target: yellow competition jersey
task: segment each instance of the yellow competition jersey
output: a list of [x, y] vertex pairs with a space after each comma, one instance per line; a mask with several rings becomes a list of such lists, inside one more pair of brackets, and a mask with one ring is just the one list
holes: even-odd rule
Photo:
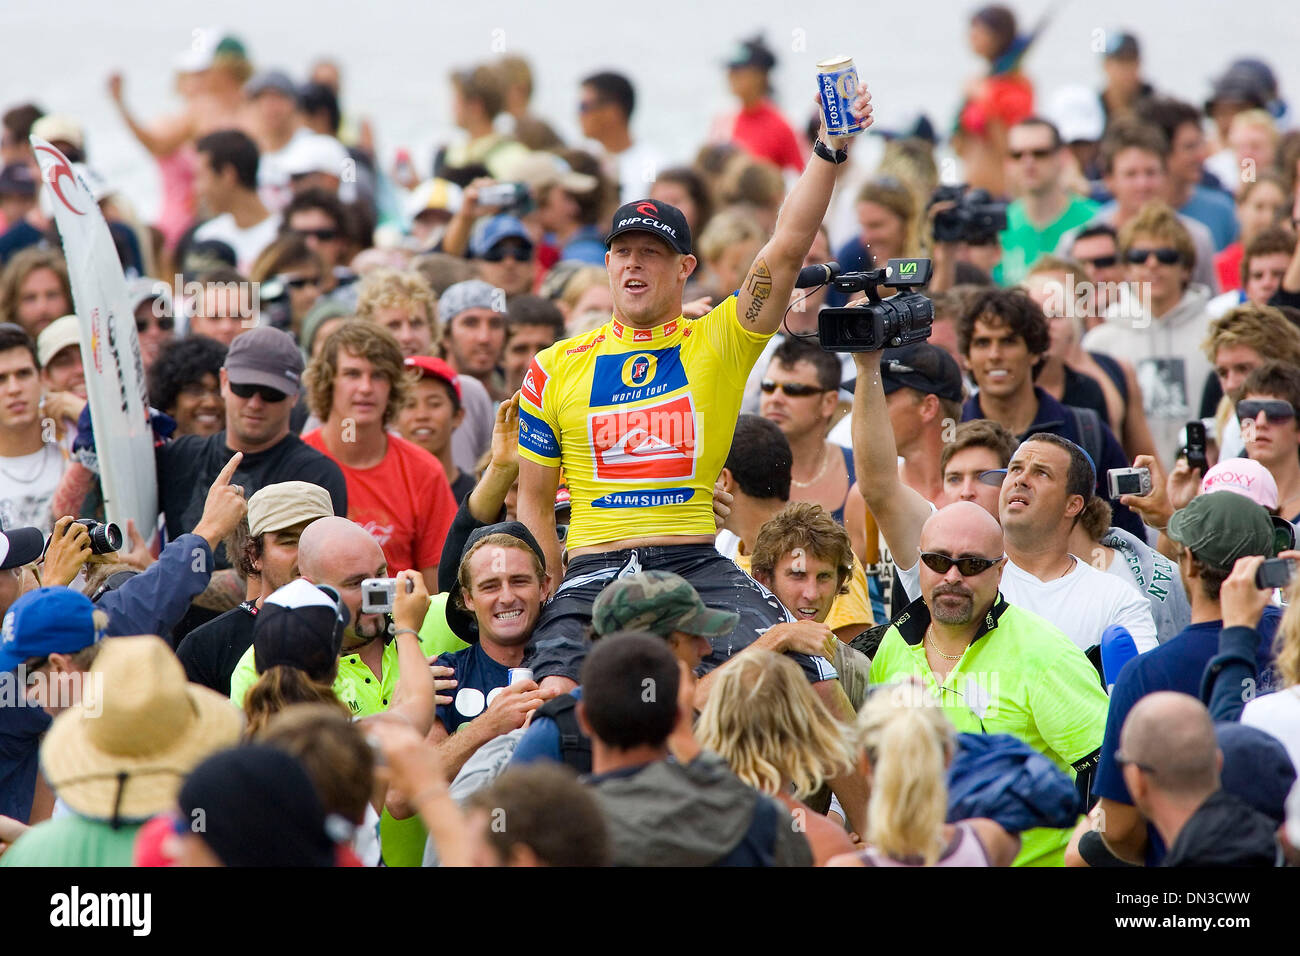
[[698, 321], [679, 318], [649, 330], [633, 329], [614, 319], [595, 331], [556, 343], [536, 356], [524, 378], [520, 409], [519, 450], [526, 459], [547, 466], [561, 466], [573, 501], [566, 547], [574, 548], [629, 538], [669, 535], [714, 535], [712, 489], [729, 453], [746, 379], [770, 335], [752, 332], [740, 326], [733, 294]]

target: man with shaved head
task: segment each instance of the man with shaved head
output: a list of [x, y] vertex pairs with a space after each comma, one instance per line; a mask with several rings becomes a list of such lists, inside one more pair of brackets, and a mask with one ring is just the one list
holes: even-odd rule
[[1221, 789], [1220, 776], [1223, 760], [1209, 712], [1199, 700], [1187, 694], [1162, 690], [1142, 698], [1130, 711], [1121, 731], [1121, 748], [1115, 755], [1135, 804], [1170, 849], [1163, 866], [1280, 866], [1274, 821], [1245, 802]]
[[[988, 512], [973, 502], [956, 502], [931, 515], [919, 530], [919, 595], [887, 630], [871, 666], [872, 685], [919, 677], [960, 732], [1012, 734], [1048, 757], [1067, 773], [1073, 774], [1085, 798], [1105, 728], [1107, 699], [1094, 670], [1081, 649], [1048, 621], [1008, 601], [1000, 591], [1006, 562], [1001, 528]], [[1015, 865], [1060, 865], [1071, 830], [1037, 829], [1025, 832]]]
[[[387, 577], [387, 565], [381, 547], [365, 529], [344, 517], [332, 516], [316, 520], [304, 529], [299, 539], [297, 560], [302, 577], [311, 583], [329, 586], [338, 592], [341, 604], [348, 610], [349, 623], [345, 631], [338, 673], [334, 686], [336, 695], [359, 717], [386, 710], [391, 702], [398, 675], [396, 643], [388, 641], [388, 616], [383, 614], [362, 614], [361, 582], [366, 578]], [[251, 646], [238, 663], [231, 678], [231, 698], [242, 706], [245, 692], [257, 679]]]

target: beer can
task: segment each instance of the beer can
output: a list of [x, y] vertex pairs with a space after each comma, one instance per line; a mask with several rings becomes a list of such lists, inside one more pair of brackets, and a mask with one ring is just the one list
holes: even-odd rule
[[535, 676], [530, 668], [520, 667], [508, 669], [507, 684], [512, 685], [522, 682], [533, 681]]
[[817, 66], [822, 112], [828, 134], [839, 136], [851, 136], [862, 132], [862, 126], [849, 110], [856, 96], [859, 79], [851, 56], [839, 56], [820, 62]]

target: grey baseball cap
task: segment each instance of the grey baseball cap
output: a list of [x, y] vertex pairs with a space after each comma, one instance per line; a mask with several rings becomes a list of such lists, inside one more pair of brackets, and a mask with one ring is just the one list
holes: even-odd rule
[[268, 326], [255, 328], [239, 334], [229, 347], [224, 366], [231, 384], [264, 386], [283, 392], [292, 397], [299, 394], [304, 364], [303, 356], [293, 339], [288, 333]]

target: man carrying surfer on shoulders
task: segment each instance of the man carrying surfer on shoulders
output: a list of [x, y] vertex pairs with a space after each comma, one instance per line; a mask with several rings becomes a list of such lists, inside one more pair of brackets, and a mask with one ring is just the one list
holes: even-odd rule
[[[697, 263], [685, 216], [666, 202], [647, 200], [625, 204], [614, 215], [605, 257], [614, 303], [614, 316], [597, 330], [560, 342], [537, 355], [523, 381], [520, 410], [519, 519], [538, 536], [553, 580], [561, 580], [561, 549], [555, 530], [554, 503], [561, 467], [572, 499], [567, 572], [534, 629], [531, 667], [542, 686], [571, 690], [586, 652], [582, 635], [595, 598], [611, 579], [644, 570], [668, 570], [688, 579], [709, 606], [739, 613], [736, 632], [713, 640], [714, 650], [701, 667], [711, 671], [786, 616], [778, 601], [714, 549], [713, 485], [729, 452], [746, 378], [768, 339], [777, 331], [799, 270], [825, 214], [849, 137], [829, 136], [823, 124], [814, 157], [786, 199], [771, 239], [757, 256], [740, 290], [696, 321], [682, 318], [682, 293]], [[835, 714], [847, 705], [831, 667], [821, 658], [795, 656]], [[864, 129], [871, 124], [870, 94], [860, 85], [852, 109]]]

